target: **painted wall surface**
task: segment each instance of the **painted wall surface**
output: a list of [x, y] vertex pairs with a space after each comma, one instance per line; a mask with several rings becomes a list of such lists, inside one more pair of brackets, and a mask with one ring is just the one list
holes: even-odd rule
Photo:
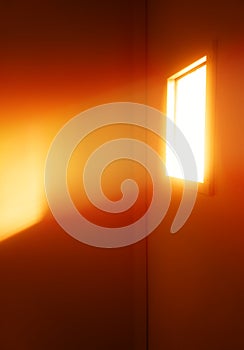
[[216, 75], [216, 86], [214, 106], [213, 167], [214, 194], [210, 196], [199, 193], [195, 207], [185, 226], [173, 236], [168, 232], [179, 204], [180, 196], [176, 188], [173, 193], [172, 204], [164, 221], [149, 238], [149, 349], [192, 350], [242, 349], [244, 345], [244, 286], [243, 282], [244, 268], [244, 241], [243, 237], [244, 227], [243, 214], [244, 182], [244, 168], [243, 164], [244, 150], [243, 132], [244, 122], [243, 92], [244, 88], [244, 30], [243, 19], [244, 7], [242, 1], [223, 2], [217, 1], [206, 1], [199, 3], [192, 1], [179, 1], [163, 2], [151, 0], [148, 6], [149, 25], [148, 42], [148, 66], [149, 76], [148, 103], [165, 111], [166, 89], [166, 78], [204, 55], [214, 40], [217, 40]]
[[[43, 183], [45, 158], [52, 139], [63, 125], [74, 116], [90, 107], [109, 102], [124, 101], [143, 102], [145, 89], [143, 85], [145, 70], [145, 10], [140, 2], [122, 1], [20, 1], [2, 2], [0, 6], [0, 72], [1, 167], [0, 186], [1, 200], [0, 231], [0, 349], [127, 349], [144, 349], [146, 333], [145, 241], [131, 247], [113, 249], [101, 249], [88, 246], [73, 239], [60, 228], [51, 215], [46, 202]], [[75, 170], [80, 171], [78, 163]]]
[[[0, 5], [1, 74], [0, 91], [1, 148], [0, 205], [0, 327], [2, 349], [134, 349], [143, 350], [146, 346], [146, 322], [148, 321], [149, 350], [159, 349], [176, 350], [240, 349], [244, 348], [243, 333], [244, 292], [243, 283], [243, 163], [243, 74], [244, 52], [243, 3], [235, 0], [228, 4], [218, 1], [206, 1], [198, 6], [193, 0], [168, 2], [150, 0], [147, 4], [147, 20], [144, 5], [139, 1], [107, 1], [81, 2], [10, 2]], [[146, 242], [142, 241], [133, 246], [116, 249], [102, 249], [91, 247], [74, 240], [59, 227], [48, 211], [43, 184], [44, 163], [51, 141], [61, 127], [76, 114], [99, 104], [117, 101], [145, 102], [165, 112], [166, 88], [167, 77], [205, 54], [217, 39], [214, 114], [213, 153], [214, 195], [199, 194], [192, 215], [180, 232], [172, 236], [168, 231], [182, 196], [176, 187], [173, 192], [171, 205], [164, 222], [148, 237], [148, 320], [146, 320]], [[114, 180], [124, 175], [124, 165], [117, 170], [112, 168], [113, 182], [108, 175], [104, 184], [109, 195], [116, 199], [119, 192]], [[74, 164], [70, 187], [80, 209], [84, 206], [79, 190], [79, 164]], [[92, 135], [94, 144], [119, 133], [107, 129], [105, 134]], [[140, 177], [140, 169], [134, 169], [143, 189], [145, 177]], [[89, 151], [89, 147], [81, 150], [82, 156], [87, 157]], [[153, 136], [151, 140], [157, 150], [161, 150]], [[147, 82], [144, 76], [147, 55]], [[86, 208], [86, 214], [90, 215], [90, 208]], [[116, 221], [106, 223], [113, 226]]]

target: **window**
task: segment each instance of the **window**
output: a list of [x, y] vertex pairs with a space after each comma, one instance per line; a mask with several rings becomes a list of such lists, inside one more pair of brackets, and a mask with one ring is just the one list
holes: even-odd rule
[[[205, 175], [206, 157], [206, 100], [207, 66], [207, 56], [204, 56], [179, 72], [168, 78], [167, 85], [167, 117], [173, 121], [175, 125], [179, 128], [184, 135], [190, 146], [194, 156], [197, 168], [197, 178], [185, 178], [185, 180], [195, 181], [200, 183], [204, 183], [206, 179]], [[166, 164], [167, 174], [172, 177], [183, 179], [184, 176], [182, 172], [181, 167], [176, 157], [170, 147], [166, 145]], [[176, 136], [173, 141], [177, 143]], [[166, 139], [168, 130], [166, 128]]]

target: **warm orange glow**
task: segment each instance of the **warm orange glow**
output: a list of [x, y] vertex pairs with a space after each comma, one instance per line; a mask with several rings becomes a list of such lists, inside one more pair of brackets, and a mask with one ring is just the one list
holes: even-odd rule
[[[195, 158], [197, 169], [197, 179], [186, 179], [189, 180], [196, 180], [199, 182], [204, 182], [205, 145], [205, 129], [206, 107], [206, 56], [204, 57], [168, 79], [167, 113], [167, 115], [183, 133], [187, 140], [191, 148]], [[168, 174], [173, 177], [182, 178], [183, 176], [180, 165], [171, 149], [167, 146], [166, 155], [166, 165]], [[175, 137], [175, 142], [177, 145], [177, 140]]]
[[44, 208], [44, 204], [43, 188], [42, 184], [43, 180], [42, 160], [40, 154], [40, 148], [37, 139], [37, 134], [22, 122], [22, 125], [5, 125], [1, 130], [1, 135], [0, 149], [1, 153], [0, 164], [1, 168], [0, 185], [0, 195], [1, 193], [0, 210], [1, 219], [0, 222], [0, 241], [9, 237], [25, 229], [38, 222], [42, 217]]
[[129, 225], [143, 216], [151, 202], [152, 194], [152, 180], [146, 170], [140, 164], [128, 159], [119, 159], [105, 168], [101, 178], [102, 188], [105, 195], [111, 200], [115, 201], [121, 199], [122, 192], [120, 188], [121, 184], [124, 180], [129, 178], [134, 180], [137, 184], [139, 188], [139, 192], [138, 199], [132, 207], [125, 211], [114, 214], [96, 208], [89, 200], [86, 194], [84, 186], [82, 182], [82, 176], [87, 159], [98, 147], [111, 140], [128, 137], [145, 142], [151, 137], [151, 146], [155, 148], [159, 141], [153, 133], [146, 133], [143, 128], [136, 127], [121, 124], [120, 126], [113, 125], [98, 129], [84, 139], [80, 143], [73, 153], [69, 163], [68, 176], [68, 184], [71, 197], [81, 214], [90, 221], [105, 227], [116, 227]]

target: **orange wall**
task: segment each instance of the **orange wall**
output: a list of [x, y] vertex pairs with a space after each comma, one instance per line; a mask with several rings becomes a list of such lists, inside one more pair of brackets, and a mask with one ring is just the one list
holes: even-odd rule
[[[0, 97], [1, 139], [1, 165], [0, 192], [9, 201], [1, 201], [0, 208], [10, 209], [10, 222], [15, 220], [11, 199], [15, 208], [24, 208], [26, 203], [39, 203], [38, 219], [24, 230], [14, 231], [12, 236], [0, 242], [0, 310], [1, 347], [12, 349], [75, 348], [94, 349], [144, 349], [146, 344], [146, 263], [145, 240], [131, 247], [107, 250], [91, 247], [74, 240], [59, 227], [50, 214], [46, 204], [43, 186], [44, 161], [51, 141], [63, 124], [75, 115], [89, 107], [108, 102], [121, 101], [145, 102], [145, 10], [141, 1], [105, 1], [73, 2], [66, 4], [56, 1], [35, 3], [27, 1], [2, 4], [0, 13], [1, 67]], [[242, 2], [236, 0], [229, 4], [207, 1], [198, 9], [193, 1], [162, 2], [150, 0], [148, 4], [148, 78], [147, 103], [164, 110], [166, 78], [183, 66], [202, 56], [214, 39], [218, 39], [216, 85], [214, 148], [214, 196], [199, 195], [194, 210], [186, 225], [174, 236], [168, 232], [181, 195], [175, 191], [170, 209], [164, 221], [148, 238], [149, 316], [149, 349], [238, 349], [243, 347], [242, 331], [243, 301], [243, 223], [242, 218], [243, 176], [242, 105], [244, 49], [243, 45]], [[34, 186], [30, 179], [31, 173], [35, 179]]]
[[243, 99], [244, 83], [243, 79], [244, 55], [244, 47], [243, 2], [239, 1], [226, 2], [210, 1], [199, 3], [190, 0], [182, 1], [163, 2], [152, 0], [149, 4], [148, 64], [149, 78], [148, 103], [155, 107], [164, 109], [167, 77], [195, 60], [203, 56], [214, 40], [218, 41], [216, 68], [216, 87], [213, 143], [214, 177], [214, 192], [212, 196], [199, 193], [194, 210], [184, 227], [173, 236], [168, 232], [178, 206], [180, 195], [174, 192], [170, 209], [164, 221], [148, 239], [149, 253], [149, 350], [164, 349], [170, 350], [181, 349], [193, 350], [240, 349], [244, 348], [243, 331], [244, 303], [243, 299], [244, 287], [243, 283], [244, 265], [243, 213], [244, 181], [243, 163], [244, 149], [243, 139], [244, 115]]
[[[44, 163], [49, 146], [53, 138], [66, 121], [87, 108], [103, 103], [119, 101], [144, 102], [145, 53], [144, 49], [145, 11], [140, 2], [122, 1], [73, 1], [69, 2], [55, 1], [15, 1], [0, 5], [1, 75], [0, 83], [1, 153], [1, 166], [0, 193], [5, 195], [0, 207], [4, 209], [4, 219], [8, 215], [8, 222], [1, 226], [0, 242], [0, 317], [1, 349], [130, 349], [136, 343], [141, 350], [145, 343], [145, 241], [131, 247], [108, 250], [91, 247], [74, 240], [61, 229], [51, 216], [46, 204], [43, 183]], [[38, 217], [24, 225], [23, 218], [37, 204]], [[16, 227], [11, 226], [21, 208], [25, 208]], [[33, 199], [32, 185], [35, 180], [38, 191]], [[12, 227], [11, 232], [5, 233], [6, 226]]]

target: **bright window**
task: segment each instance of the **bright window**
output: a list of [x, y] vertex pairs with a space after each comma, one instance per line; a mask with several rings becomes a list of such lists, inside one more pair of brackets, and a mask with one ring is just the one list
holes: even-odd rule
[[[205, 56], [184, 69], [170, 77], [168, 80], [167, 91], [167, 115], [181, 131], [184, 135], [190, 146], [194, 156], [197, 168], [197, 179], [193, 178], [185, 179], [204, 183], [205, 161], [205, 135], [206, 113], [206, 81], [207, 57]], [[174, 153], [168, 145], [166, 148], [166, 164], [167, 174], [172, 177], [180, 178], [184, 178], [184, 176], [179, 163]], [[177, 142], [176, 138], [173, 142]]]

